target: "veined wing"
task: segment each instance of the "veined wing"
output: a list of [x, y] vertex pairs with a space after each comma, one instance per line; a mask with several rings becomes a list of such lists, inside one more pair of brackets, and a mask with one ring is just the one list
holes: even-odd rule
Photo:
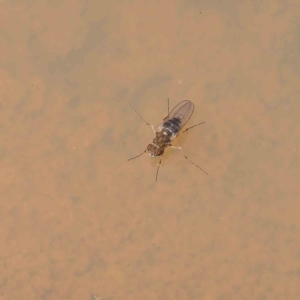
[[166, 118], [166, 120], [169, 120], [175, 118], [179, 118], [181, 121], [181, 128], [185, 127], [184, 126], [188, 121], [192, 115], [194, 110], [194, 105], [191, 101], [187, 100], [184, 100], [174, 107]]

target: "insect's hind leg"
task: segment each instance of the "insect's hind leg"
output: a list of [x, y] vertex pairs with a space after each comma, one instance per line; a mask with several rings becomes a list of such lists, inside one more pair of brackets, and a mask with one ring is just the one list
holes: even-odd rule
[[[193, 162], [187, 157], [183, 151], [184, 150], [180, 147], [176, 147], [172, 145], [170, 145], [170, 147], [176, 149], [181, 150], [182, 153], [185, 158], [186, 159], [192, 164], [194, 165], [202, 171], [207, 175], [209, 174], [205, 171], [199, 166]], [[199, 123], [198, 125], [200, 125]], [[195, 126], [197, 126], [196, 124]], [[192, 127], [194, 127], [193, 125]]]
[[184, 133], [190, 129], [205, 123], [206, 122], [202, 122], [200, 123], [187, 128], [183, 131], [180, 133], [180, 135]]
[[146, 123], [147, 125], [151, 127], [154, 133], [156, 134], [156, 132], [154, 127], [155, 126], [151, 124], [144, 120], [140, 114], [129, 104], [129, 105], [134, 112], [140, 117], [142, 121]]

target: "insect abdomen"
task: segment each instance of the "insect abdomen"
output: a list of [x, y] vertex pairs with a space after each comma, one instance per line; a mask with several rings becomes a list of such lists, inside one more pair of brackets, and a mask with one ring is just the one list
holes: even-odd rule
[[180, 118], [173, 118], [167, 121], [163, 124], [163, 127], [170, 131], [174, 137], [180, 132], [181, 126], [181, 122]]

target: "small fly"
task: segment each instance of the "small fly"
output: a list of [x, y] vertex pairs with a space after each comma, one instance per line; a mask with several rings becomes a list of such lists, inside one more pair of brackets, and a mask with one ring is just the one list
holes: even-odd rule
[[171, 143], [175, 138], [184, 133], [190, 129], [205, 123], [205, 121], [187, 128], [183, 131], [181, 131], [192, 115], [194, 110], [194, 105], [191, 101], [187, 100], [183, 100], [177, 105], [169, 112], [169, 98], [168, 101], [168, 115], [164, 118], [162, 122], [156, 132], [154, 126], [145, 121], [139, 113], [130, 105], [133, 110], [146, 124], [150, 126], [155, 134], [155, 136], [152, 143], [148, 145], [146, 149], [140, 154], [127, 160], [132, 160], [139, 157], [145, 153], [148, 153], [150, 157], [154, 157], [161, 156], [158, 166], [156, 174], [156, 181], [157, 181], [159, 169], [161, 164], [162, 159], [165, 149], [169, 146], [172, 148], [180, 150], [186, 159], [192, 164], [208, 175], [209, 174], [196, 164], [189, 159], [184, 153], [181, 147], [174, 147]]

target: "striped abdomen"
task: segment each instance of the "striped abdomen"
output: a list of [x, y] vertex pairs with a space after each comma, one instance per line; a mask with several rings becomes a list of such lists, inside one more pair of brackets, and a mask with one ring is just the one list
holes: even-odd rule
[[181, 129], [182, 123], [180, 118], [175, 118], [177, 117], [170, 119], [163, 123], [161, 126], [162, 129], [167, 129], [172, 135], [171, 140], [175, 138], [179, 133]]

